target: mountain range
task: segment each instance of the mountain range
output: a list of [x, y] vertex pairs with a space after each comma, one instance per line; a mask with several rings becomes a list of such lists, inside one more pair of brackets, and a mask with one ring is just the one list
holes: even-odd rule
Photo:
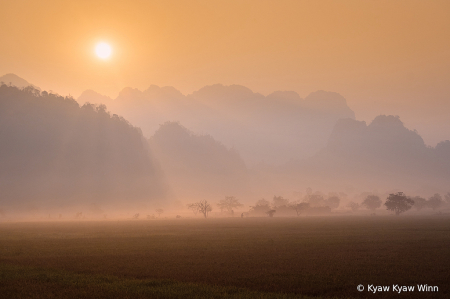
[[218, 198], [228, 195], [255, 198], [269, 194], [290, 196], [292, 192], [307, 189], [340, 191], [352, 186], [365, 191], [373, 189], [411, 191], [421, 194], [436, 192], [448, 192], [448, 182], [450, 178], [450, 141], [443, 141], [435, 147], [427, 146], [417, 131], [407, 129], [398, 116], [380, 115], [369, 124], [357, 120], [343, 97], [333, 92], [317, 91], [302, 99], [296, 92], [280, 91], [264, 96], [239, 85], [226, 86], [220, 85], [208, 86], [186, 96], [172, 87], [158, 87], [153, 85], [143, 92], [132, 88], [125, 88], [115, 100], [92, 91], [86, 91], [76, 100], [28, 87], [19, 89], [7, 84], [1, 86], [0, 105], [0, 158], [3, 195], [1, 204], [25, 201], [33, 194], [34, 200], [47, 200], [76, 201], [80, 198], [89, 201], [161, 202], [173, 198], [183, 199]]

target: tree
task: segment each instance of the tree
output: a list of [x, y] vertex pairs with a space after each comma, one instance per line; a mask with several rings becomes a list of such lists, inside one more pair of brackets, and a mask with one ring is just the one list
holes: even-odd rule
[[257, 214], [261, 216], [268, 212], [270, 210], [271, 210], [269, 201], [265, 200], [266, 199], [261, 199], [256, 202], [255, 206], [251, 206], [250, 213], [255, 214]]
[[420, 210], [426, 207], [427, 207], [428, 203], [426, 199], [419, 196], [416, 196], [411, 198], [414, 202], [414, 208], [418, 210]]
[[277, 210], [272, 209], [266, 212], [266, 213], [269, 217], [273, 217], [276, 211]]
[[347, 207], [351, 208], [352, 211], [356, 211], [360, 208], [360, 204], [358, 203], [356, 203], [352, 201], [348, 203], [347, 206]]
[[288, 215], [292, 213], [292, 209], [290, 207], [289, 203], [289, 199], [285, 198], [281, 196], [274, 196], [272, 202], [272, 208], [276, 210], [278, 214], [284, 215]]
[[193, 203], [192, 204], [188, 204], [188, 209], [193, 210], [191, 211], [195, 214], [193, 215], [197, 215], [198, 211], [199, 212], [197, 204]]
[[159, 208], [160, 209], [156, 209], [155, 211], [158, 215], [159, 218], [160, 216], [164, 211], [163, 209]]
[[325, 205], [330, 207], [331, 209], [335, 209], [339, 207], [340, 202], [340, 198], [337, 196], [331, 196], [326, 200]]
[[289, 204], [289, 199], [286, 199], [281, 196], [274, 196], [273, 199], [273, 204], [275, 207], [286, 206]]
[[368, 195], [364, 201], [362, 203], [363, 206], [370, 210], [375, 210], [380, 207], [381, 207], [382, 202], [380, 198], [378, 196], [374, 195]]
[[289, 205], [290, 208], [294, 210], [297, 214], [298, 217], [301, 213], [302, 212], [310, 207], [310, 204], [308, 203], [302, 202], [300, 203], [293, 203]]
[[410, 209], [414, 205], [414, 201], [410, 198], [406, 197], [403, 193], [404, 192], [397, 192], [399, 193], [391, 194], [389, 195], [386, 202], [385, 203], [386, 208], [387, 206], [387, 210], [393, 211], [395, 212], [397, 216], [406, 211]]
[[218, 204], [219, 207], [221, 211], [225, 211], [224, 210], [230, 213], [232, 213], [234, 207], [235, 208], [241, 207], [244, 205], [240, 203], [239, 202], [234, 196], [226, 196], [225, 199], [220, 200]]
[[445, 200], [449, 205], [450, 203], [450, 192], [448, 192], [448, 193], [444, 195]]
[[188, 208], [194, 211], [194, 214], [198, 214], [196, 213], [199, 212], [202, 214], [203, 214], [204, 218], [207, 218], [209, 212], [212, 211], [212, 208], [210, 204], [205, 200], [204, 200], [202, 201], [201, 201], [194, 203], [188, 205]]
[[443, 205], [443, 200], [440, 194], [437, 193], [430, 197], [427, 202], [427, 206], [428, 206], [434, 210], [438, 209], [439, 208]]
[[305, 201], [311, 204], [310, 205], [310, 206], [315, 207], [319, 207], [324, 206], [325, 202], [325, 201], [322, 195], [317, 193], [315, 194], [307, 194], [305, 198]]

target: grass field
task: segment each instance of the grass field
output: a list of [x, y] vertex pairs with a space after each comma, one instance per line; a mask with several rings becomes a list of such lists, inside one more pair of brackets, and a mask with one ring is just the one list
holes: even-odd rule
[[[405, 216], [364, 217], [360, 216], [334, 217], [191, 219], [117, 221], [40, 222], [32, 223], [0, 223], [0, 297], [9, 298], [307, 298], [311, 297], [366, 298], [450, 298], [450, 218], [443, 216]], [[423, 284], [439, 287], [437, 292], [408, 292], [399, 293], [392, 291], [392, 285], [410, 286]], [[391, 286], [391, 291], [374, 294], [367, 291], [367, 285]], [[362, 293], [356, 290], [360, 283], [366, 288]]]

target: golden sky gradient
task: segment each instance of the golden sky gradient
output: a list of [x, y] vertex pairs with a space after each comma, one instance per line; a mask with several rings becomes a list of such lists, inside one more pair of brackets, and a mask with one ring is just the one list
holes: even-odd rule
[[[318, 89], [338, 92], [346, 98], [350, 107], [356, 112], [357, 119], [369, 121], [379, 114], [398, 114], [409, 128], [418, 130], [428, 144], [433, 145], [440, 140], [450, 139], [450, 9], [450, 1], [391, 1], [353, 0], [331, 1], [318, 0], [308, 1], [242, 1], [188, 1], [86, 0], [70, 1], [48, 0], [0, 0], [0, 74], [13, 73], [44, 89], [50, 89], [64, 95], [71, 94], [77, 97], [84, 89], [92, 89], [115, 98], [122, 87], [131, 86], [143, 90], [152, 84], [175, 87], [186, 94], [210, 84], [239, 84], [266, 95], [277, 90], [295, 90], [303, 97]], [[95, 56], [95, 44], [101, 41], [108, 42], [114, 50], [110, 59], [102, 60]]]

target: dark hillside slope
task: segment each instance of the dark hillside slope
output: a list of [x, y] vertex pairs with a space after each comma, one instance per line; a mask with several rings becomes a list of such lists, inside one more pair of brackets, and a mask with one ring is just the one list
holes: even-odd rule
[[149, 141], [152, 151], [160, 162], [165, 174], [172, 184], [173, 190], [178, 197], [183, 198], [198, 198], [202, 196], [215, 196], [222, 197], [228, 195], [241, 195], [248, 190], [248, 175], [246, 167], [243, 161], [237, 152], [231, 149], [227, 149], [224, 145], [208, 135], [196, 135], [178, 123], [174, 122], [165, 122]]
[[31, 87], [21, 89], [3, 84], [0, 88], [0, 182], [1, 190], [0, 205], [5, 206], [12, 205], [27, 206], [54, 205], [60, 206], [85, 202], [102, 203], [128, 201], [146, 202], [163, 197], [162, 177], [157, 166], [152, 160], [147, 144], [140, 130], [132, 126], [123, 118], [108, 113], [105, 106], [97, 106], [86, 104], [80, 107], [74, 99], [36, 90]]

